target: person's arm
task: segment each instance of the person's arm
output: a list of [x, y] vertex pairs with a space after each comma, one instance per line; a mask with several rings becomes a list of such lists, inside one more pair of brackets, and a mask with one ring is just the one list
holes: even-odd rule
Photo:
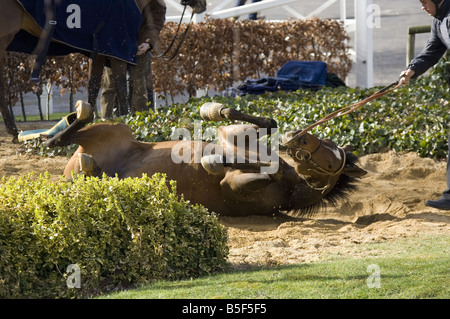
[[140, 44], [138, 48], [138, 55], [144, 53], [150, 48], [158, 50], [159, 48], [159, 35], [164, 25], [165, 21], [166, 7], [157, 0], [153, 0], [152, 2], [145, 7], [142, 12], [143, 19], [139, 38]]
[[404, 84], [408, 84], [411, 78], [416, 78], [426, 72], [430, 68], [439, 62], [440, 58], [443, 56], [447, 49], [446, 45], [442, 42], [437, 33], [437, 28], [436, 23], [433, 23], [430, 37], [426, 45], [420, 54], [415, 58], [411, 62], [408, 66], [406, 70], [401, 73], [402, 78], [400, 81]]

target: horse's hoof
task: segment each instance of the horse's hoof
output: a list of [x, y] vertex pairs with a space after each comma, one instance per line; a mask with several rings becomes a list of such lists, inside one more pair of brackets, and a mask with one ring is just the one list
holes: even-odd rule
[[220, 103], [208, 102], [202, 105], [200, 109], [200, 113], [201, 117], [205, 120], [212, 121], [220, 121], [224, 119], [223, 115], [221, 114], [221, 110], [225, 108], [223, 104]]
[[80, 171], [84, 173], [86, 176], [90, 176], [93, 175], [95, 164], [95, 163], [94, 159], [90, 155], [83, 153], [78, 153], [78, 160], [80, 168]]
[[84, 122], [89, 122], [93, 120], [93, 110], [92, 106], [88, 103], [81, 101], [83, 100], [78, 100], [75, 106], [77, 113], [77, 119]]
[[203, 156], [201, 159], [201, 163], [204, 169], [209, 173], [213, 175], [217, 175], [224, 172], [225, 166], [224, 168], [223, 161], [223, 157], [220, 155], [211, 155], [207, 156]]

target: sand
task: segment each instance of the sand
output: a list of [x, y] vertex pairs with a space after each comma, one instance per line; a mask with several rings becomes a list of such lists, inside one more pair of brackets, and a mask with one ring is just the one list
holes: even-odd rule
[[[351, 256], [355, 258], [366, 257], [374, 251], [361, 249], [361, 244], [394, 241], [400, 238], [437, 234], [450, 236], [450, 212], [429, 208], [424, 205], [425, 199], [438, 199], [445, 188], [445, 162], [420, 157], [415, 153], [403, 153], [388, 152], [361, 156], [359, 165], [369, 173], [360, 180], [357, 190], [346, 200], [341, 202], [335, 207], [328, 207], [313, 217], [301, 218], [251, 216], [238, 218], [220, 217], [220, 222], [228, 229], [230, 253], [228, 261], [237, 267], [245, 267], [249, 265], [272, 265], [315, 262], [331, 256]], [[57, 181], [69, 159], [65, 157], [43, 157], [25, 154], [20, 144], [12, 144], [2, 124], [0, 128], [0, 177], [19, 176], [33, 171], [40, 173], [49, 172]], [[17, 123], [19, 130], [52, 127], [47, 121], [33, 123]], [[396, 254], [392, 250], [376, 254]]]

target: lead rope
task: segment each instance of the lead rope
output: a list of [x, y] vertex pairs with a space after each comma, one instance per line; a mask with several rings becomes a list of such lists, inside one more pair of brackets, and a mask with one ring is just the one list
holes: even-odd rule
[[[177, 56], [182, 45], [189, 30], [194, 14], [194, 12], [192, 12], [189, 22], [184, 32], [179, 36], [180, 29], [185, 13], [187, 6], [188, 5], [185, 5], [174, 37], [171, 42], [166, 51], [158, 55], [154, 55], [151, 51], [150, 53], [151, 57], [156, 58], [162, 58], [167, 61], [171, 61], [172, 60]], [[179, 38], [179, 42], [173, 54], [169, 57], [167, 57], [167, 55], [170, 51], [175, 43]]]
[[399, 82], [401, 81], [397, 81], [387, 86], [363, 100], [348, 106], [347, 106], [329, 114], [318, 121], [310, 125], [296, 135], [296, 137], [300, 137], [313, 128], [332, 119], [348, 114], [361, 107], [367, 103], [375, 99], [385, 95], [399, 88], [403, 84]]

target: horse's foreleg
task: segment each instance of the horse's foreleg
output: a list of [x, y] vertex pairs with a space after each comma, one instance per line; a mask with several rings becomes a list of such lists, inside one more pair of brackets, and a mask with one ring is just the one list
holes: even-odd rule
[[127, 69], [127, 63], [123, 61], [116, 59], [111, 59], [112, 79], [113, 85], [115, 89], [118, 98], [119, 106], [119, 115], [125, 115], [129, 113], [129, 106], [127, 94], [127, 81], [126, 77]]
[[258, 171], [261, 172], [264, 167], [269, 168], [272, 163], [270, 162], [264, 162], [260, 161], [254, 162], [245, 162], [245, 158], [241, 158], [237, 159], [233, 162], [228, 163], [225, 156], [215, 154], [213, 155], [207, 155], [202, 157], [201, 160], [202, 167], [210, 174], [215, 175], [221, 174], [225, 172], [225, 168], [228, 167], [233, 169], [248, 170]]
[[0, 110], [6, 129], [7, 133], [13, 136], [13, 142], [16, 143], [18, 142], [18, 135], [19, 133], [15, 123], [14, 118], [11, 113], [7, 105], [6, 99], [6, 95], [4, 77], [3, 73], [4, 63], [4, 55], [6, 48], [12, 40], [14, 35], [8, 35], [0, 39]]
[[97, 55], [95, 59], [89, 61], [89, 73], [88, 96], [88, 103], [93, 107], [94, 111], [94, 117], [98, 117], [96, 102], [100, 89], [103, 71], [106, 60], [106, 56]]

